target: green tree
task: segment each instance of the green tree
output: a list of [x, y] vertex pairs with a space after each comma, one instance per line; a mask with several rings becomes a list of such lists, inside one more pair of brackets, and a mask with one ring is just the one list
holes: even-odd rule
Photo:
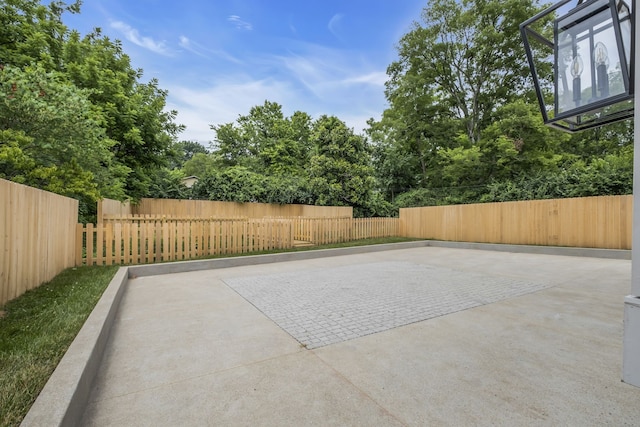
[[192, 158], [185, 162], [181, 170], [185, 176], [192, 176], [203, 177], [211, 174], [218, 170], [224, 169], [221, 166], [222, 162], [219, 156], [215, 154], [195, 153]]
[[[176, 136], [182, 128], [174, 123], [176, 111], [165, 111], [167, 93], [159, 88], [157, 80], [141, 83], [142, 71], [132, 69], [129, 58], [123, 51], [120, 42], [103, 37], [99, 29], [82, 38], [77, 31], [71, 31], [63, 24], [64, 13], [79, 13], [81, 1], [67, 2], [55, 0], [46, 5], [37, 0], [0, 0], [0, 68], [6, 67], [21, 70], [34, 66], [46, 73], [56, 72], [55, 81], [62, 85], [68, 84], [82, 90], [82, 94], [89, 102], [79, 104], [92, 115], [91, 125], [98, 123], [110, 145], [114, 157], [103, 165], [102, 171], [85, 165], [97, 156], [77, 157], [78, 167], [92, 172], [99, 185], [117, 175], [117, 182], [102, 186], [101, 191], [104, 195], [120, 199], [129, 196], [136, 198], [146, 195], [152, 174], [165, 164]], [[47, 132], [50, 141], [57, 135], [62, 135], [61, 141], [66, 141], [64, 133], [72, 121], [52, 123], [34, 139], [39, 145]], [[70, 149], [51, 143], [35, 160], [37, 166], [48, 166], [44, 154], [67, 156]], [[33, 129], [26, 129], [24, 124], [9, 125], [17, 130], [23, 129], [28, 137], [33, 135]], [[53, 92], [47, 91], [47, 97], [52, 100]], [[124, 187], [120, 184], [124, 178]]]
[[193, 141], [181, 141], [172, 145], [170, 154], [169, 155], [169, 169], [178, 169], [183, 167], [185, 163], [193, 158], [197, 154], [208, 154], [208, 150], [204, 146], [197, 142]]
[[49, 71], [62, 71], [62, 54], [67, 28], [62, 21], [62, 16], [65, 12], [79, 13], [81, 1], [77, 0], [71, 3], [55, 0], [46, 5], [37, 0], [0, 0], [0, 65], [9, 65], [17, 67], [23, 67], [36, 62]]
[[70, 196], [87, 197], [94, 200], [100, 197], [124, 197], [124, 178], [128, 171], [115, 163], [111, 149], [114, 142], [106, 136], [101, 126], [102, 116], [88, 99], [89, 93], [65, 81], [64, 76], [57, 72], [47, 72], [39, 67], [27, 67], [23, 70], [7, 65], [0, 73], [0, 131], [4, 131], [0, 145], [3, 160], [0, 164], [0, 175], [5, 178]]
[[484, 185], [490, 182], [516, 178], [521, 175], [530, 175], [535, 173], [555, 170], [564, 158], [559, 152], [560, 145], [569, 138], [568, 134], [554, 130], [544, 125], [537, 106], [518, 100], [496, 109], [494, 121], [483, 130], [481, 140], [475, 146], [468, 143], [452, 148], [443, 149], [438, 152], [444, 179], [452, 186]]
[[560, 147], [571, 138], [569, 134], [555, 130], [544, 125], [539, 109], [533, 104], [518, 100], [497, 109], [493, 123], [483, 130], [481, 144], [483, 153], [489, 169], [486, 174], [487, 178], [492, 179], [512, 178], [522, 174], [526, 175], [542, 171], [555, 171], [563, 158]]
[[[390, 81], [417, 80], [409, 86], [416, 87], [419, 83], [424, 89], [421, 93], [432, 93], [437, 95], [455, 117], [461, 119], [466, 134], [473, 145], [479, 141], [481, 131], [490, 124], [492, 115], [496, 107], [510, 102], [515, 96], [524, 94], [529, 72], [519, 30], [519, 24], [537, 13], [539, 9], [532, 0], [434, 0], [422, 12], [423, 25], [416, 23], [411, 31], [401, 38], [398, 49], [399, 60], [389, 67]], [[392, 89], [402, 89], [402, 85], [396, 83]]]
[[369, 119], [366, 132], [371, 141], [371, 150], [372, 164], [376, 181], [376, 186], [381, 192], [382, 197], [392, 202], [397, 195], [409, 189], [417, 186], [420, 181], [420, 175], [415, 172], [419, 169], [415, 165], [415, 161], [416, 157], [406, 153], [400, 145], [395, 143], [390, 134], [389, 129], [385, 128], [383, 123]]
[[279, 104], [273, 102], [265, 101], [264, 105], [252, 107], [248, 115], [241, 115], [236, 122], [211, 127], [216, 133], [216, 139], [212, 151], [219, 156], [225, 166], [242, 166], [257, 172], [269, 175], [304, 175], [306, 163], [310, 156], [311, 143], [309, 139], [311, 120], [306, 113], [296, 112], [290, 117], [285, 117]]
[[311, 190], [316, 198], [316, 203], [320, 205], [349, 206], [354, 206], [354, 214], [361, 216], [366, 215], [371, 199], [375, 181], [364, 137], [357, 135], [336, 117], [321, 116], [314, 124], [314, 129], [312, 137], [316, 145], [316, 154], [312, 157], [309, 169]]
[[161, 168], [156, 171], [152, 179], [147, 196], [151, 198], [172, 199], [186, 199], [191, 197], [191, 191], [181, 182], [184, 177], [183, 172], [178, 169], [171, 170], [167, 168]]
[[481, 201], [486, 202], [495, 202], [540, 199], [632, 194], [633, 169], [632, 162], [632, 151], [630, 147], [617, 155], [608, 155], [603, 158], [594, 158], [588, 163], [582, 160], [578, 160], [557, 171], [549, 172], [539, 172], [528, 176], [524, 175], [512, 180], [497, 181], [488, 185], [488, 191], [482, 196]]
[[[477, 201], [488, 183], [555, 168], [566, 158], [559, 152], [567, 137], [558, 137], [543, 125], [537, 111], [518, 25], [542, 9], [533, 0], [434, 0], [424, 8], [421, 21], [402, 37], [398, 45], [398, 59], [389, 66], [385, 93], [389, 106], [379, 122], [370, 121], [369, 133], [374, 144], [374, 163], [379, 183], [388, 200], [396, 196], [396, 187], [412, 192], [406, 197], [401, 197], [399, 203], [417, 203], [422, 200], [429, 204]], [[549, 22], [544, 22], [539, 31], [546, 31]]]
[[168, 164], [172, 146], [183, 127], [175, 123], [177, 111], [165, 111], [167, 91], [160, 89], [157, 79], [152, 79], [147, 83], [141, 83], [142, 71], [132, 69], [130, 62], [130, 58], [125, 54], [119, 41], [112, 41], [107, 37], [102, 36], [101, 31], [97, 28], [94, 32], [82, 38], [76, 31], [71, 31], [64, 46], [63, 59], [67, 76], [77, 87], [90, 90], [89, 100], [99, 109], [104, 118], [103, 123], [107, 136], [115, 142], [112, 148], [116, 161], [131, 170], [126, 179], [126, 194], [135, 199], [145, 196], [151, 182], [150, 177], [155, 171]]
[[251, 171], [243, 166], [234, 166], [221, 171], [216, 171], [203, 177], [194, 185], [192, 189], [194, 197], [198, 199], [244, 202], [258, 202], [263, 200], [265, 188], [265, 176]]

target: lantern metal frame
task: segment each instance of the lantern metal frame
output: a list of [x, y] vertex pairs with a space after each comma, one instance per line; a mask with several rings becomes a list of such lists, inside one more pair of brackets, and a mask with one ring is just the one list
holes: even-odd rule
[[[549, 40], [533, 28], [535, 24], [553, 14], [572, 0], [562, 0], [521, 24], [520, 29], [538, 101], [545, 124], [568, 132], [576, 132], [633, 117], [634, 82], [635, 32], [635, 5], [628, 6], [623, 0], [590, 0], [586, 2], [579, 1], [577, 6], [564, 15], [553, 19], [553, 40]], [[595, 96], [584, 104], [560, 111], [560, 83], [564, 88], [563, 96], [568, 93], [566, 77], [560, 73], [561, 62], [565, 59], [561, 57], [561, 44], [558, 40], [559, 31], [558, 24], [563, 21], [565, 28], [570, 28], [608, 10], [612, 22], [605, 26], [589, 28], [588, 36], [580, 36], [580, 41], [589, 37], [589, 55], [595, 54], [594, 34], [613, 28], [617, 50], [617, 57], [620, 61], [620, 72], [624, 90], [612, 96], [602, 96], [600, 100]], [[552, 77], [541, 78], [538, 73], [531, 44], [533, 40], [545, 48], [553, 50]], [[596, 85], [601, 82], [596, 80], [595, 59], [589, 58], [592, 92], [596, 91]], [[623, 40], [621, 22], [630, 20], [630, 40]], [[553, 105], [546, 103], [542, 82], [548, 90], [553, 87]], [[579, 80], [576, 87], [574, 74], [574, 102], [580, 104], [581, 96]], [[579, 61], [580, 54], [576, 53], [577, 40], [573, 38], [573, 61]], [[621, 6], [627, 7], [627, 13], [620, 19]], [[582, 67], [581, 63], [576, 63], [576, 67]], [[608, 71], [606, 84], [608, 88]]]

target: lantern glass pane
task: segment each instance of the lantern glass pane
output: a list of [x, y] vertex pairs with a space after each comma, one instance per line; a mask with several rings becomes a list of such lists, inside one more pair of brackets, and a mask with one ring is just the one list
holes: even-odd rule
[[631, 73], [630, 61], [631, 57], [631, 46], [632, 42], [631, 38], [632, 34], [632, 24], [631, 7], [634, 5], [630, 2], [620, 0], [616, 2], [619, 18], [621, 35], [623, 44], [626, 65], [628, 73]]
[[569, 14], [556, 21], [556, 89], [555, 110], [556, 116], [575, 109], [604, 101], [609, 98], [626, 93], [621, 67], [627, 65], [625, 59], [620, 57], [613, 25], [612, 13], [607, 2], [594, 2], [588, 7], [578, 12]]

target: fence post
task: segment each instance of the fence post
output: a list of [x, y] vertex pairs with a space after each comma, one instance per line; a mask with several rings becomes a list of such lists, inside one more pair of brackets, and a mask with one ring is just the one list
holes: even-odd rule
[[84, 225], [79, 222], [76, 226], [76, 252], [75, 257], [76, 261], [75, 262], [76, 266], [82, 266], [83, 262], [83, 256], [84, 244], [83, 246]]

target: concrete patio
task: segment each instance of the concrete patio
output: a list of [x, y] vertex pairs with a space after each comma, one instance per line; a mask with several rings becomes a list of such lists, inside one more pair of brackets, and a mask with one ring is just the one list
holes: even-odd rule
[[[637, 425], [640, 421], [640, 389], [621, 382], [623, 301], [630, 288], [630, 260], [432, 247], [413, 248], [317, 258], [157, 275], [143, 270], [123, 281], [123, 294], [86, 396], [80, 410], [81, 426], [228, 425], [334, 425], [339, 426], [510, 425]], [[23, 425], [45, 425], [60, 404], [46, 397], [64, 385], [49, 384]], [[62, 362], [51, 383], [67, 369]]]

